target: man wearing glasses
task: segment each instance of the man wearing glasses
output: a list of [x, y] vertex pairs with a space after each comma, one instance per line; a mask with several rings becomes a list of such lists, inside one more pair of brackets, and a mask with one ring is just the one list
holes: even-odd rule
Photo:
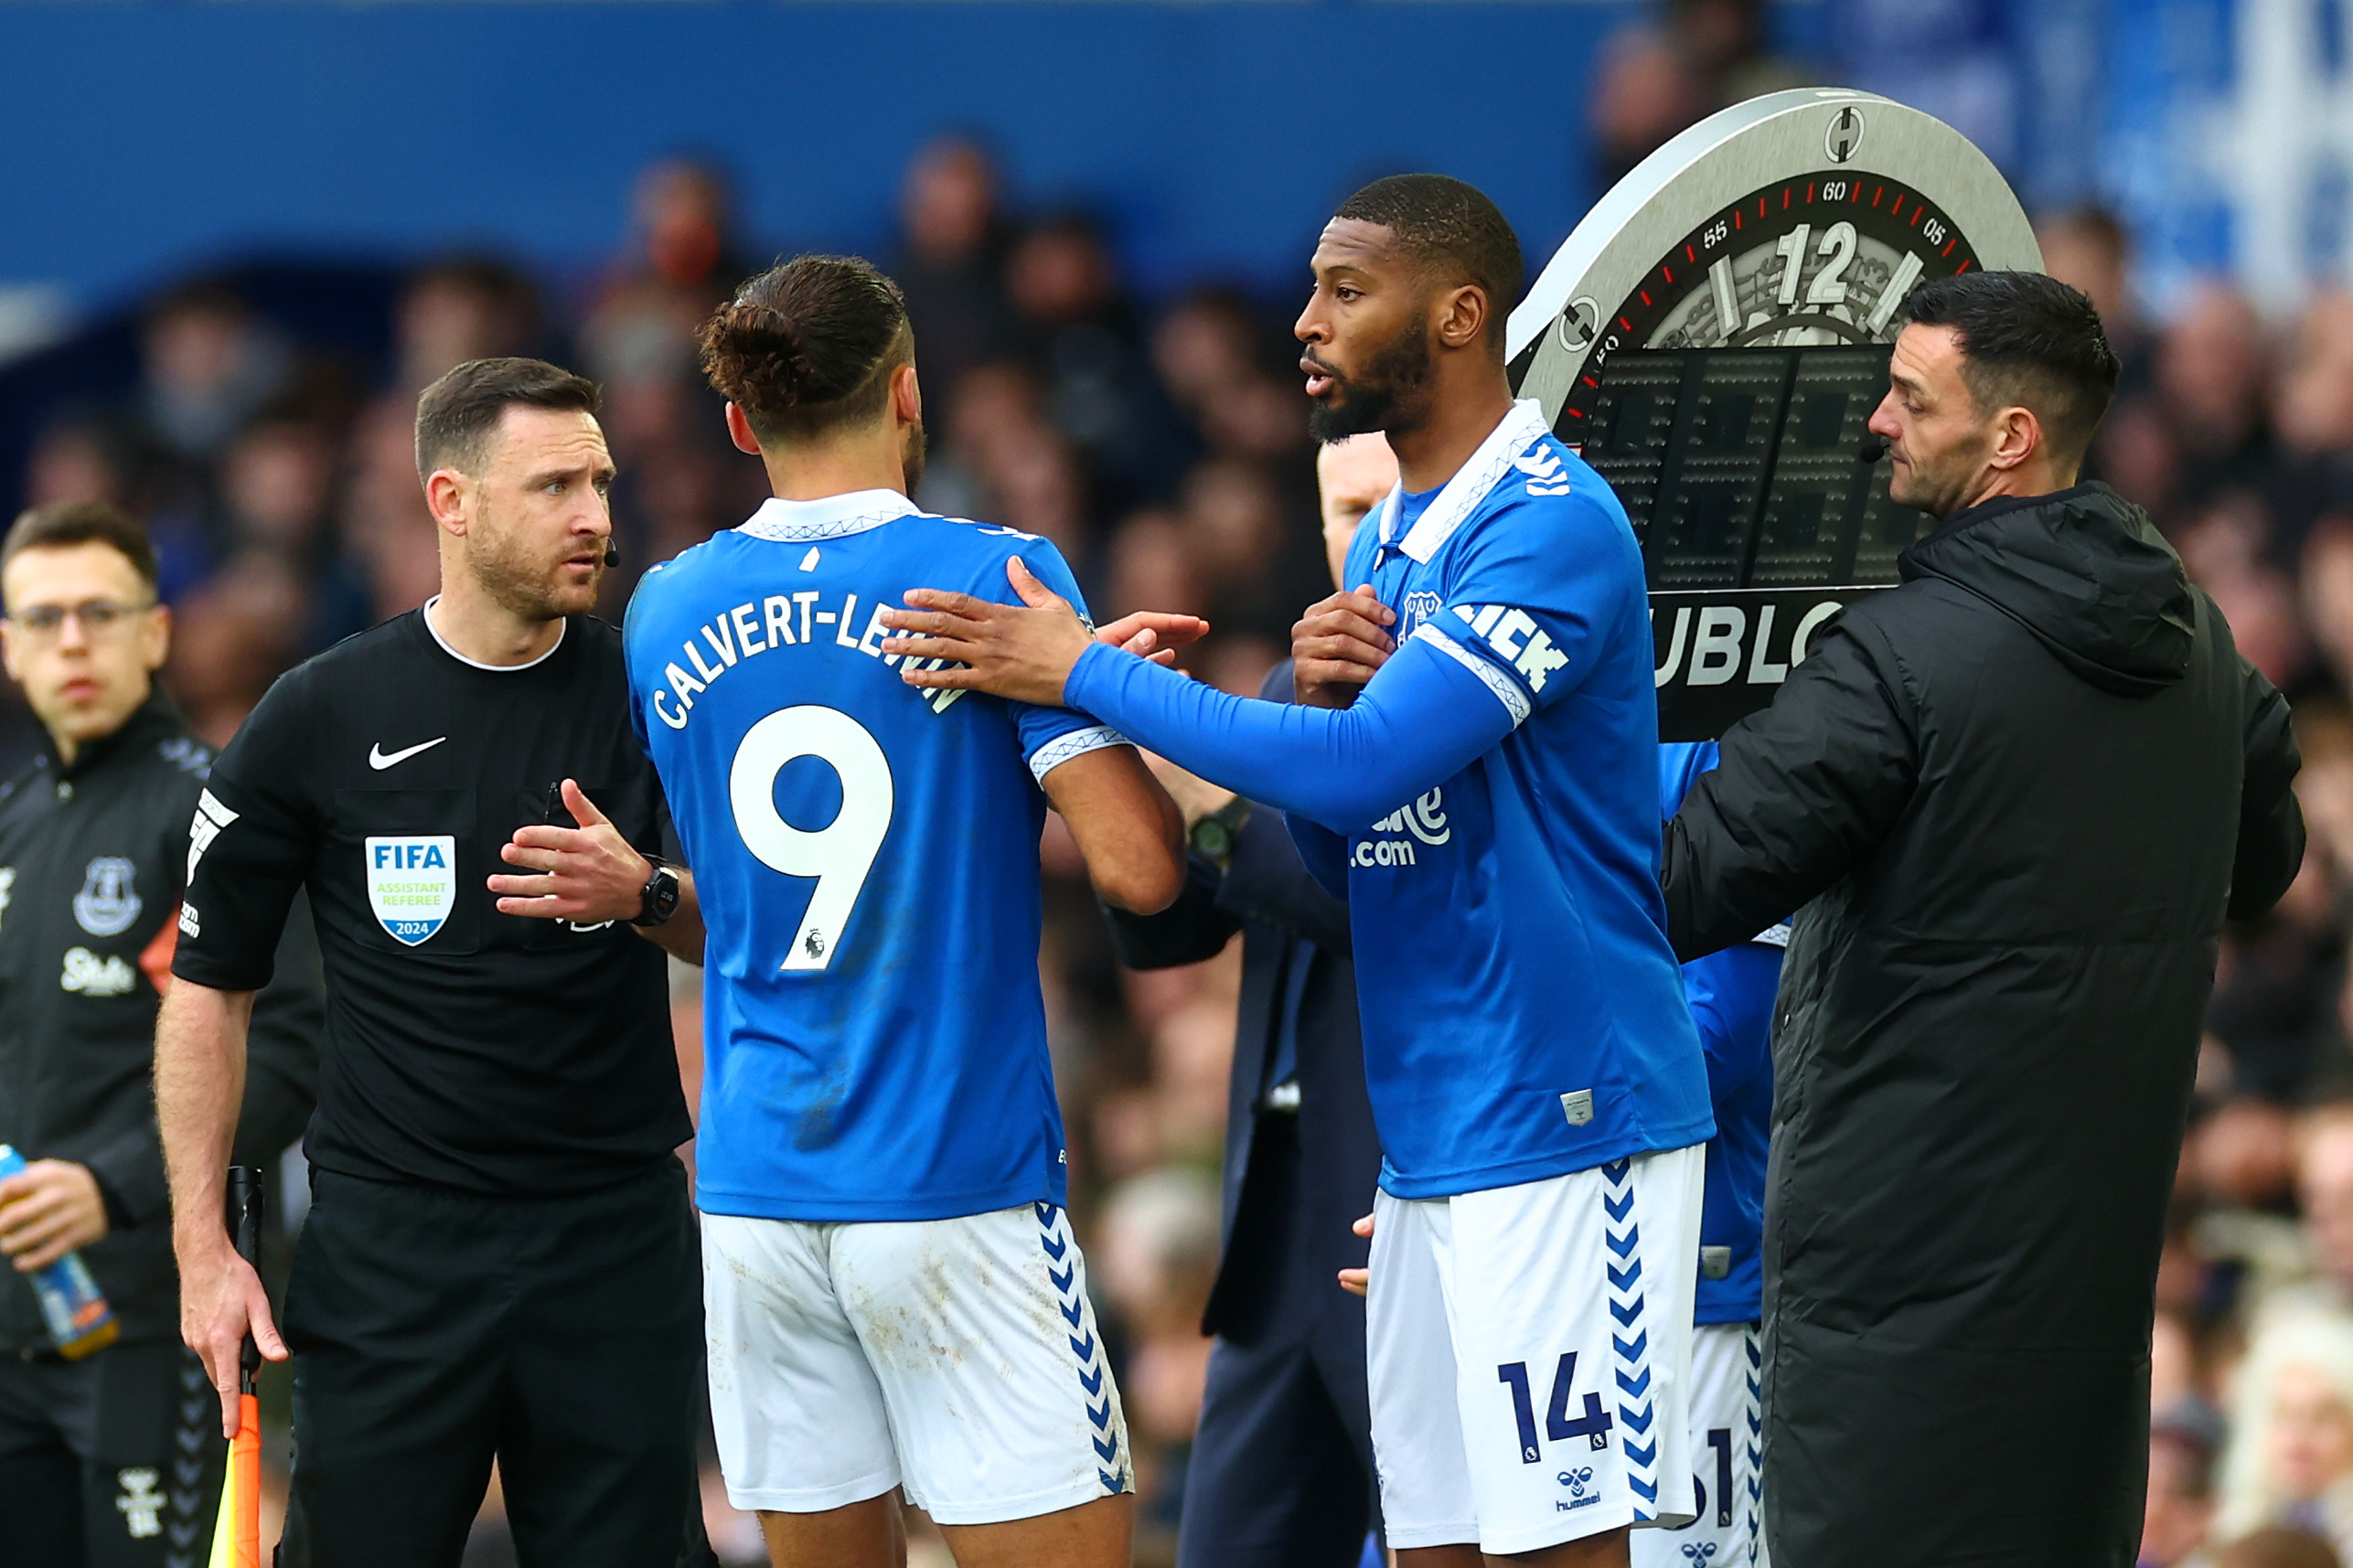
[[[109, 506], [79, 503], [27, 512], [0, 542], [0, 656], [48, 735], [45, 752], [0, 787], [0, 1142], [14, 1145], [30, 1164], [0, 1190], [0, 1532], [8, 1563], [27, 1568], [116, 1568], [190, 1560], [208, 1537], [219, 1485], [216, 1408], [201, 1364], [178, 1343], [179, 1308], [165, 1171], [149, 1086], [155, 1022], [175, 943], [187, 861], [187, 828], [212, 761], [153, 681], [168, 648], [169, 613], [155, 602], [155, 554], [141, 525]], [[308, 922], [301, 923], [257, 1008], [235, 1157], [264, 1164], [294, 1139], [309, 1112], [323, 1006]], [[115, 1313], [120, 1339], [79, 1360], [59, 1356], [39, 1312], [29, 1275], [78, 1250]]]

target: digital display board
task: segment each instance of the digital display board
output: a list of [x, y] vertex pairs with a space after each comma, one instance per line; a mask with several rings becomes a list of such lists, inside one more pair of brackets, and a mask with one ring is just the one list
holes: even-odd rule
[[1888, 500], [1887, 466], [1866, 425], [1887, 389], [1889, 350], [1872, 347], [1695, 350], [1621, 353], [1606, 367], [1593, 396], [1582, 454], [1619, 496], [1644, 548], [1649, 586], [1654, 592], [1892, 584], [1898, 553], [1922, 533], [1928, 518]]
[[1888, 465], [1866, 423], [1883, 397], [1903, 298], [1921, 282], [1984, 268], [2041, 268], [2025, 212], [1983, 154], [1941, 122], [1888, 100], [1846, 90], [1793, 90], [1734, 105], [1675, 137], [1612, 188], [1572, 234], [1511, 318], [1506, 348], [1516, 393], [1537, 400], [1556, 434], [1613, 486], [1642, 540], [1651, 597], [1663, 739], [1706, 740], [1770, 700], [1817, 626], [1855, 598], [1896, 584], [1899, 553], [1928, 529], [1929, 519], [1888, 498]]

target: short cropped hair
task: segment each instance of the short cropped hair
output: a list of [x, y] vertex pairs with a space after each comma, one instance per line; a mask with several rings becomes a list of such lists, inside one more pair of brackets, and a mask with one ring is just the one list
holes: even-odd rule
[[27, 549], [66, 549], [94, 541], [111, 547], [126, 559], [152, 594], [158, 581], [157, 559], [145, 526], [120, 507], [102, 500], [59, 503], [27, 510], [19, 516], [0, 542], [0, 571]]
[[1499, 360], [1503, 355], [1504, 321], [1522, 293], [1524, 265], [1516, 235], [1498, 207], [1478, 188], [1448, 176], [1422, 173], [1387, 176], [1362, 187], [1339, 207], [1333, 218], [1374, 223], [1391, 229], [1399, 249], [1410, 261], [1452, 284], [1468, 283], [1487, 295], [1490, 316], [1487, 333], [1492, 351]]
[[768, 443], [810, 440], [843, 425], [866, 422], [884, 411], [893, 372], [913, 359], [913, 336], [901, 289], [892, 279], [861, 257], [801, 255], [753, 277], [700, 328], [700, 365], [714, 389], [742, 409], [756, 437]]
[[419, 399], [415, 433], [416, 461], [421, 480], [445, 467], [478, 476], [493, 433], [509, 405], [595, 414], [601, 400], [595, 383], [545, 361], [519, 357], [471, 360], [456, 367], [428, 387]]
[[2037, 272], [1993, 271], [1931, 280], [1911, 292], [1898, 309], [1899, 317], [1913, 324], [1953, 328], [1963, 357], [1963, 375], [1973, 403], [1982, 415], [2005, 406], [2023, 406], [2037, 414], [2057, 453], [2080, 460], [2087, 450], [2118, 384], [2119, 362], [2090, 298], [2069, 284]]

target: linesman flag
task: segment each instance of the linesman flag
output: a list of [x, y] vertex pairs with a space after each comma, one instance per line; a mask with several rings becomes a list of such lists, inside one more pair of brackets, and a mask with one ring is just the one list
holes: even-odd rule
[[[238, 1431], [230, 1441], [209, 1568], [262, 1568], [260, 1542], [261, 1446], [256, 1382], [262, 1357], [249, 1334], [241, 1353]], [[261, 1171], [241, 1165], [229, 1169], [228, 1189], [230, 1231], [239, 1253], [250, 1263], [257, 1261], [262, 1211]]]

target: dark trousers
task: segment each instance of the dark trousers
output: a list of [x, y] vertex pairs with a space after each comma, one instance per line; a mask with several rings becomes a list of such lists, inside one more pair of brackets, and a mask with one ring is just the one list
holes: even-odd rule
[[1378, 1510], [1370, 1428], [1364, 1305], [1336, 1284], [1336, 1266], [1361, 1262], [1363, 1243], [1348, 1238], [1353, 1213], [1326, 1212], [1306, 1182], [1308, 1158], [1292, 1117], [1261, 1115], [1219, 1286], [1223, 1308], [1187, 1474], [1178, 1553], [1179, 1568], [1356, 1568]]
[[0, 1352], [0, 1560], [13, 1568], [200, 1568], [208, 1554], [227, 1446], [219, 1433], [219, 1405], [197, 1359], [176, 1343], [113, 1345], [80, 1362], [26, 1360]]
[[1357, 1568], [1376, 1499], [1361, 1341], [1351, 1347], [1297, 1343], [1274, 1349], [1247, 1349], [1222, 1339], [1213, 1346], [1202, 1413], [1189, 1464], [1178, 1560], [1181, 1568]]
[[285, 1307], [286, 1336], [294, 1356], [294, 1471], [283, 1563], [288, 1568], [455, 1568], [497, 1457], [518, 1557], [525, 1568], [661, 1568], [706, 1561], [695, 1467], [702, 1346], [699, 1246], [681, 1167], [668, 1159], [651, 1170], [584, 1195], [498, 1199], [432, 1187], [382, 1184], [315, 1170], [314, 1199], [294, 1258]]

